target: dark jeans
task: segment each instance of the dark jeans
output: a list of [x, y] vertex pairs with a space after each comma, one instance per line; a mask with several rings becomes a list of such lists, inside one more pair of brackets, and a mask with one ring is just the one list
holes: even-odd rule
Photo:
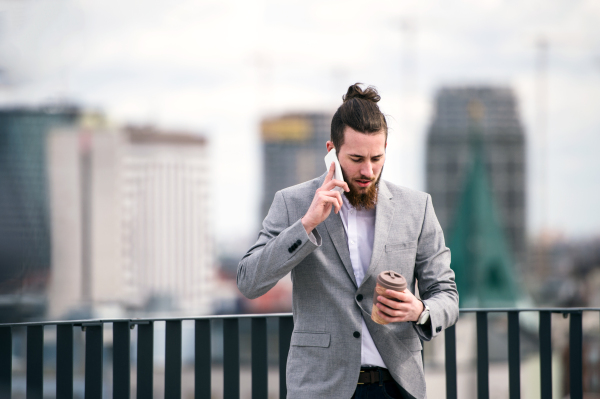
[[397, 384], [393, 380], [384, 382], [382, 386], [377, 383], [361, 385], [357, 385], [356, 391], [352, 397], [352, 399], [401, 399], [406, 398], [402, 394]]

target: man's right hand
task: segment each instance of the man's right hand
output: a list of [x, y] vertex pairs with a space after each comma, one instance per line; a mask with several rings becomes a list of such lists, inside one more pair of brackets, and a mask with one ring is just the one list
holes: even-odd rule
[[346, 182], [334, 179], [333, 178], [335, 167], [335, 163], [332, 162], [331, 166], [322, 186], [316, 190], [316, 192], [312, 202], [306, 214], [302, 217], [301, 221], [307, 233], [308, 234], [329, 216], [329, 215], [333, 206], [336, 214], [339, 212], [343, 204], [341, 194], [336, 191], [330, 191], [336, 186], [341, 188], [348, 192], [349, 188]]

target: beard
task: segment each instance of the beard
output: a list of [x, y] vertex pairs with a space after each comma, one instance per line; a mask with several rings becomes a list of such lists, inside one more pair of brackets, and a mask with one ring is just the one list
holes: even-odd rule
[[383, 167], [382, 168], [379, 175], [376, 180], [373, 178], [369, 179], [369, 178], [361, 175], [358, 179], [365, 180], [369, 180], [373, 182], [367, 189], [366, 191], [358, 191], [355, 187], [347, 178], [343, 170], [342, 173], [344, 177], [344, 181], [348, 182], [349, 192], [344, 192], [344, 194], [348, 200], [348, 201], [355, 209], [359, 210], [363, 209], [368, 210], [374, 209], [377, 203], [379, 183], [382, 175]]

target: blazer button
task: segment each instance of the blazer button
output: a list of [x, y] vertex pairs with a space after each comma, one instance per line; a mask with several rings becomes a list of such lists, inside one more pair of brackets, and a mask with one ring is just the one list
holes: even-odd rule
[[353, 333], [353, 335], [355, 338], [359, 338], [361, 336], [360, 332], [356, 331]]
[[356, 298], [358, 302], [362, 301], [363, 297], [363, 296], [362, 294], [358, 294]]
[[296, 242], [296, 243], [298, 246], [301, 245], [302, 241], [298, 239]]

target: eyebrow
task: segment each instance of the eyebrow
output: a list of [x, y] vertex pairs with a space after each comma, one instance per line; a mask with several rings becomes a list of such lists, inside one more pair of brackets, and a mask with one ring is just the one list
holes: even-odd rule
[[[365, 156], [356, 154], [349, 154], [350, 157], [365, 158]], [[378, 154], [380, 155], [376, 155], [371, 158], [375, 158], [383, 156], [385, 154]]]

